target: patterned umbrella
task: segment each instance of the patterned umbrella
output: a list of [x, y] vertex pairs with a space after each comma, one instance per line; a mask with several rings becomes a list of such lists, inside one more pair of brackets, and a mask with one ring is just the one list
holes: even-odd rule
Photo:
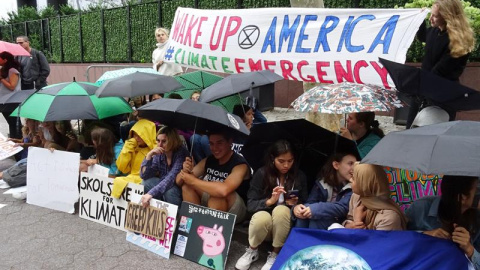
[[329, 85], [317, 86], [309, 90], [297, 98], [291, 105], [296, 111], [307, 112], [314, 112], [334, 114], [340, 114], [357, 112], [378, 111], [389, 111], [396, 107], [402, 107], [403, 105], [396, 95], [396, 91], [386, 89], [381, 87], [370, 85], [365, 85], [350, 83], [342, 83]]
[[125, 68], [121, 69], [115, 70], [105, 72], [96, 82], [97, 85], [101, 85], [104, 81], [120, 77], [137, 72], [140, 72], [154, 74], [159, 74], [158, 72], [151, 68]]

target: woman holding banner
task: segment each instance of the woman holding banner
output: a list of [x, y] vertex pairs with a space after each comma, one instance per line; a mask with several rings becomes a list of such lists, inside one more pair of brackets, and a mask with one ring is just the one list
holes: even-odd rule
[[165, 28], [157, 28], [155, 31], [155, 37], [157, 42], [156, 46], [158, 47], [153, 51], [152, 56], [153, 68], [157, 71], [162, 75], [173, 76], [183, 72], [181, 66], [175, 63], [171, 62], [164, 62], [164, 59], [166, 52], [168, 49], [169, 30]]
[[295, 227], [318, 229], [327, 229], [332, 223], [340, 223], [344, 221], [347, 215], [349, 208], [349, 202], [352, 194], [352, 190], [349, 181], [353, 175], [353, 168], [357, 158], [351, 154], [337, 153], [330, 157], [323, 167], [320, 173], [320, 178], [316, 180], [309, 196], [305, 204], [299, 204], [294, 207], [292, 219], [296, 222]]
[[248, 269], [252, 263], [258, 259], [258, 246], [267, 239], [273, 240], [273, 250], [269, 255], [265, 264], [261, 270], [269, 270], [274, 263], [277, 255], [283, 246], [290, 231], [291, 225], [291, 208], [297, 204], [303, 202], [306, 198], [308, 193], [307, 189], [306, 178], [304, 174], [296, 170], [294, 162], [294, 154], [290, 143], [284, 140], [281, 140], [274, 143], [270, 148], [267, 154], [265, 165], [256, 172], [251, 181], [250, 188], [248, 192], [248, 200], [247, 207], [249, 212], [255, 213], [251, 219], [249, 229], [249, 246], [246, 250], [246, 252], [237, 262], [235, 266], [237, 269], [244, 270]]
[[[475, 48], [475, 41], [473, 31], [465, 14], [462, 4], [459, 0], [436, 0], [432, 6], [430, 19], [429, 19], [431, 27], [427, 29], [424, 21], [417, 34], [417, 38], [422, 42], [425, 42], [425, 54], [422, 63], [422, 68], [444, 78], [454, 81], [458, 81], [465, 68], [470, 53]], [[407, 122], [407, 127], [409, 129], [416, 115], [423, 105], [427, 106], [432, 105], [431, 101], [423, 101], [421, 97], [414, 96], [411, 102]], [[449, 114], [451, 122], [455, 119], [456, 112], [443, 107]]]
[[169, 127], [163, 127], [158, 131], [156, 139], [158, 145], [149, 152], [142, 163], [141, 168], [140, 175], [143, 180], [144, 190], [145, 194], [142, 196], [141, 203], [147, 208], [150, 204], [150, 199], [153, 198], [180, 206], [182, 199], [182, 192], [175, 182], [176, 177], [183, 167], [183, 163], [185, 159], [189, 154], [182, 141], [176, 129]]
[[354, 171], [351, 183], [353, 194], [350, 200], [349, 207], [349, 211], [347, 215], [347, 219], [344, 223], [345, 228], [384, 230], [406, 230], [406, 220], [403, 213], [395, 202], [390, 199], [390, 189], [386, 173], [381, 166], [366, 164], [358, 164], [354, 166]]

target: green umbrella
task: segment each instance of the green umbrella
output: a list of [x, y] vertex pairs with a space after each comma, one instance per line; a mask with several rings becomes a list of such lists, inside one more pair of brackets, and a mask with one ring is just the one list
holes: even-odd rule
[[[206, 88], [213, 84], [217, 83], [223, 79], [223, 77], [210, 73], [203, 71], [195, 71], [178, 75], [174, 77], [180, 84], [182, 84], [183, 88], [166, 94], [166, 98], [170, 94], [175, 93], [179, 94], [184, 99], [189, 99], [194, 91], [202, 92]], [[222, 98], [209, 103], [215, 105], [220, 106], [226, 109], [227, 111], [232, 112], [233, 108], [236, 104], [241, 104], [240, 97], [237, 95]]]
[[80, 119], [101, 119], [120, 114], [129, 113], [132, 111], [129, 105], [124, 99], [117, 97], [109, 97], [99, 98], [94, 95], [96, 89], [90, 87], [95, 85], [90, 83], [71, 82], [54, 85], [44, 88], [31, 96], [20, 105], [11, 115], [14, 117], [20, 116], [41, 121], [54, 121]]

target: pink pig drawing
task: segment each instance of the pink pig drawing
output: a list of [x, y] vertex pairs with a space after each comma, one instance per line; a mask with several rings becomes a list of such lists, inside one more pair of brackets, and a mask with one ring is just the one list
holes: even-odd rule
[[213, 269], [223, 269], [223, 258], [222, 253], [225, 247], [225, 241], [224, 237], [222, 233], [223, 229], [223, 225], [217, 228], [217, 223], [212, 227], [214, 228], [206, 227], [201, 225], [197, 228], [197, 232], [199, 236], [203, 241], [203, 254], [198, 262], [202, 265], [206, 266]]

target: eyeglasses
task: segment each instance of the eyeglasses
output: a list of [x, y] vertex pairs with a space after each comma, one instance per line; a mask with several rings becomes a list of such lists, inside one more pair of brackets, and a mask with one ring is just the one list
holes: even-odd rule
[[17, 44], [21, 45], [22, 44], [25, 42], [17, 42]]

